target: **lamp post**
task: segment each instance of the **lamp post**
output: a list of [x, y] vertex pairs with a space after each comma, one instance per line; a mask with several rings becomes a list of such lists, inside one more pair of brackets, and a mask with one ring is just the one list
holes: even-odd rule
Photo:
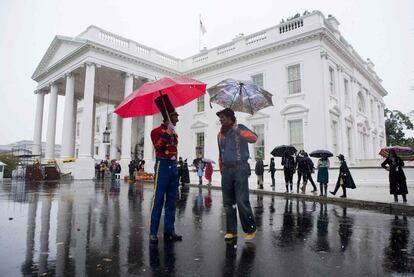
[[108, 129], [108, 115], [109, 99], [109, 95], [110, 85], [108, 85], [107, 102], [106, 120], [106, 124], [105, 131], [103, 133], [103, 143], [108, 144], [110, 143], [110, 133]]

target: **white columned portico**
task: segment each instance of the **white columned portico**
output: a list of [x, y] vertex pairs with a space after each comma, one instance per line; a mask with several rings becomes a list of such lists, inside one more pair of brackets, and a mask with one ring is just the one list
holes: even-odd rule
[[112, 119], [111, 130], [111, 149], [110, 158], [113, 159], [119, 159], [119, 154], [118, 150], [120, 146], [120, 123], [121, 119], [117, 114], [113, 113]]
[[95, 75], [95, 64], [91, 63], [85, 63], [85, 83], [84, 96], [82, 116], [80, 128], [80, 141], [79, 154], [78, 158], [76, 162], [75, 179], [90, 179], [94, 178], [94, 160], [92, 154], [93, 132], [94, 128], [93, 124], [94, 106], [94, 97]]
[[57, 108], [58, 96], [58, 87], [56, 83], [52, 83], [50, 87], [50, 93], [48, 123], [47, 129], [46, 146], [46, 150], [45, 159], [47, 160], [51, 160], [55, 159], [55, 147], [56, 125]]
[[63, 124], [62, 137], [62, 151], [61, 158], [63, 159], [73, 157], [73, 145], [72, 141], [74, 137], [74, 126], [75, 124], [73, 120], [74, 108], [74, 76], [69, 73], [66, 77], [65, 101], [64, 112]]
[[152, 166], [153, 160], [153, 147], [151, 139], [151, 132], [153, 128], [153, 120], [154, 122], [153, 116], [146, 116], [145, 119], [144, 141], [144, 157], [146, 168], [145, 166], [145, 171], [152, 172], [153, 164]]
[[44, 93], [43, 93], [39, 91], [38, 90], [37, 95], [36, 111], [35, 118], [34, 133], [33, 144], [32, 153], [35, 155], [41, 155], [41, 148], [42, 150], [41, 144], [42, 130], [44, 103]]
[[[130, 118], [124, 118], [122, 121], [122, 135], [121, 154], [120, 165], [121, 163], [122, 173], [124, 174], [129, 171], [128, 170], [128, 165], [131, 160], [131, 140], [132, 132], [131, 134], [132, 126], [132, 119]], [[124, 95], [124, 100], [133, 90], [133, 77], [130, 73], [125, 73], [124, 76], [125, 80]]]

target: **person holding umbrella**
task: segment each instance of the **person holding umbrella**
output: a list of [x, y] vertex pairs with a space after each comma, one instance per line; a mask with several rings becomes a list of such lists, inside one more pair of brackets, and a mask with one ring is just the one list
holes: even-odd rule
[[408, 193], [406, 181], [406, 177], [402, 168], [405, 165], [402, 159], [396, 155], [395, 149], [390, 149], [389, 154], [385, 161], [380, 165], [389, 172], [390, 194], [394, 194], [394, 201], [398, 203], [398, 195], [402, 195], [403, 202], [405, 203], [407, 202], [406, 195]]
[[[312, 158], [311, 160], [306, 152], [304, 152], [304, 159], [306, 160], [307, 166], [307, 182], [308, 180], [311, 184], [313, 188], [312, 193], [316, 193], [317, 192], [317, 188], [312, 177], [312, 175], [314, 172], [314, 164], [312, 160]], [[306, 189], [306, 184], [304, 181], [304, 187], [303, 191], [307, 190]]]
[[284, 171], [285, 183], [286, 189], [286, 193], [289, 193], [289, 185], [290, 187], [290, 191], [292, 194], [293, 188], [293, 176], [295, 169], [295, 162], [293, 156], [287, 151], [286, 151], [283, 156], [282, 159], [281, 164], [283, 167]]
[[178, 121], [178, 114], [170, 102], [167, 95], [163, 95], [154, 100], [163, 116], [163, 123], [158, 127], [151, 131], [151, 139], [155, 149], [156, 160], [155, 169], [155, 174], [154, 193], [151, 212], [150, 237], [150, 243], [158, 243], [157, 234], [162, 210], [165, 202], [164, 238], [165, 242], [182, 241], [182, 236], [176, 234], [174, 228], [176, 204], [176, 194], [178, 186], [177, 153], [178, 136], [175, 131], [175, 127]]
[[330, 191], [331, 194], [335, 195], [339, 188], [340, 187], [342, 187], [343, 193], [340, 197], [343, 198], [347, 198], [346, 189], [347, 188], [355, 189], [356, 187], [354, 181], [352, 177], [349, 169], [346, 163], [344, 155], [341, 154], [337, 156], [341, 164], [338, 178], [334, 192]]
[[226, 108], [216, 113], [220, 119], [221, 127], [218, 137], [219, 159], [219, 166], [222, 177], [221, 181], [222, 185], [223, 199], [223, 203], [226, 215], [226, 228], [225, 241], [231, 241], [237, 239], [237, 226], [236, 203], [243, 230], [246, 234], [244, 239], [251, 240], [256, 236], [256, 225], [249, 199], [249, 188], [248, 184], [249, 170], [248, 160], [250, 155], [249, 154], [248, 143], [255, 143], [257, 140], [257, 135], [242, 124], [237, 124], [234, 112], [231, 108]]
[[320, 196], [327, 196], [327, 188], [329, 180], [329, 174], [328, 170], [330, 166], [330, 164], [329, 160], [327, 156], [322, 156], [318, 161], [318, 166], [317, 164], [318, 171], [317, 180], [320, 184]]

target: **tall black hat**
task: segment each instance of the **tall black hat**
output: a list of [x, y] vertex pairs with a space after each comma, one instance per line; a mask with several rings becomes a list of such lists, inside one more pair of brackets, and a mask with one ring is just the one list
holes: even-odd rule
[[165, 122], [167, 120], [172, 116], [170, 115], [178, 115], [178, 114], [175, 110], [175, 109], [171, 103], [169, 98], [168, 95], [164, 94], [156, 98], [155, 101], [154, 101], [161, 113]]

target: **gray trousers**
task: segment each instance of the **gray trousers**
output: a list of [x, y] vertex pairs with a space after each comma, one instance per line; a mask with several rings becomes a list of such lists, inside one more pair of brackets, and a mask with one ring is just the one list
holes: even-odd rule
[[249, 189], [248, 185], [249, 167], [247, 162], [242, 162], [236, 165], [230, 166], [223, 165], [222, 176], [222, 188], [223, 202], [226, 214], [226, 223], [227, 233], [237, 233], [237, 225], [236, 204], [238, 210], [242, 228], [245, 233], [250, 233], [256, 231], [256, 226], [249, 199]]

